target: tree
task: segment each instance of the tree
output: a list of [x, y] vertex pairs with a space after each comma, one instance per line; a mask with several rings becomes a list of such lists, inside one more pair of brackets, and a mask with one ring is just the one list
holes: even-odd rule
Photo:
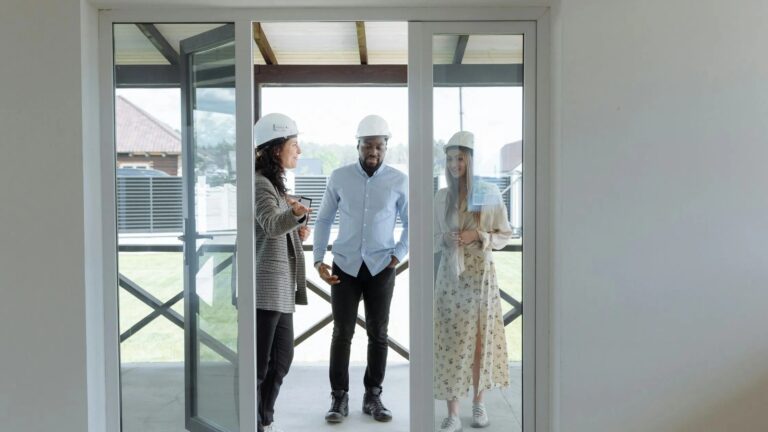
[[441, 140], [433, 142], [433, 176], [442, 176], [445, 172], [446, 163], [445, 162], [445, 155], [444, 151], [445, 145], [445, 141]]
[[235, 150], [234, 143], [230, 141], [222, 140], [214, 146], [200, 146], [196, 149], [195, 168], [197, 174], [206, 176], [208, 185], [212, 187], [219, 186], [226, 183], [234, 184], [235, 180], [235, 168], [233, 165], [233, 157]]

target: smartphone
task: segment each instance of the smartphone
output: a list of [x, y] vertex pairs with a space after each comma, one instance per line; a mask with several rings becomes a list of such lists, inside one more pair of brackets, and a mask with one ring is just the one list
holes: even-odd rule
[[[297, 201], [304, 206], [308, 208], [311, 208], [312, 199], [308, 197], [304, 196], [294, 195], [287, 195], [288, 197]], [[308, 223], [309, 219], [309, 213], [305, 219], [304, 223], [305, 227]]]

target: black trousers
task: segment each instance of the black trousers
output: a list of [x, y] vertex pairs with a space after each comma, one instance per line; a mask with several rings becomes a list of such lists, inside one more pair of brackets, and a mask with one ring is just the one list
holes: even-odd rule
[[257, 351], [256, 355], [257, 371], [257, 396], [258, 430], [262, 431], [264, 426], [270, 425], [273, 421], [274, 407], [283, 379], [287, 374], [293, 359], [294, 349], [293, 319], [292, 314], [260, 309], [257, 309], [256, 317], [257, 331]]
[[334, 323], [330, 353], [330, 363], [329, 374], [332, 390], [340, 390], [349, 391], [349, 369], [350, 348], [355, 329], [358, 307], [361, 297], [364, 302], [367, 333], [368, 337], [367, 364], [364, 380], [365, 388], [381, 387], [384, 379], [388, 349], [387, 335], [390, 307], [394, 287], [395, 275], [395, 268], [386, 268], [376, 275], [371, 275], [366, 265], [362, 265], [357, 276], [347, 274], [334, 264], [332, 273], [339, 276], [340, 283], [331, 287], [331, 300]]

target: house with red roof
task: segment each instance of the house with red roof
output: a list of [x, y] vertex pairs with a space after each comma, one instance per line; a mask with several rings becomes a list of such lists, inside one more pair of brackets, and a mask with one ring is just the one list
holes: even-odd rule
[[115, 124], [117, 168], [144, 168], [162, 171], [172, 176], [181, 176], [181, 138], [180, 133], [143, 110], [122, 96], [117, 96], [115, 102]]

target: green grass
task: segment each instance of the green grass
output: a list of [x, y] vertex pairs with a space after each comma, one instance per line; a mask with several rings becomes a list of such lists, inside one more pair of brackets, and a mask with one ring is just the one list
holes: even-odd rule
[[[120, 253], [119, 258], [119, 272], [164, 302], [183, 290], [183, 261], [181, 253]], [[184, 362], [184, 334], [181, 328], [160, 316], [121, 344], [121, 361], [126, 363], [135, 362]], [[212, 305], [200, 301], [200, 328], [236, 351], [236, 310], [231, 304], [231, 293], [230, 289], [231, 267], [228, 266], [212, 279]], [[493, 252], [500, 286], [516, 299], [521, 300], [522, 271], [521, 252]], [[120, 312], [120, 332], [122, 333], [152, 311], [149, 307], [121, 288], [119, 292]], [[510, 361], [522, 360], [522, 317], [506, 327], [506, 336]], [[209, 254], [205, 259], [213, 259], [209, 266], [201, 265], [203, 273], [227, 258], [228, 254]], [[202, 360], [220, 361], [221, 357], [209, 350], [201, 350]], [[184, 316], [184, 301], [180, 300], [172, 309]], [[512, 307], [502, 300], [502, 310], [505, 314]]]
[[[518, 252], [493, 252], [494, 260], [499, 284], [500, 288], [522, 303], [522, 253]], [[514, 361], [522, 361], [522, 315], [505, 327], [505, 332], [507, 344], [509, 360]], [[503, 299], [501, 301], [503, 315], [513, 308]]]
[[[119, 257], [119, 272], [140, 286], [161, 301], [165, 302], [183, 290], [183, 261], [181, 253], [121, 253]], [[121, 362], [182, 362], [184, 358], [184, 333], [182, 329], [161, 315], [121, 344]], [[212, 295], [212, 305], [208, 305], [205, 301], [200, 301], [199, 327], [232, 349], [236, 351], [236, 309], [232, 306], [230, 287], [231, 267], [229, 266], [213, 278]], [[121, 334], [152, 311], [149, 307], [121, 288], [119, 292], [120, 311], [120, 330]], [[202, 273], [209, 272], [211, 268], [227, 258], [229, 254], [219, 253], [205, 256], [201, 263]], [[220, 356], [212, 352], [201, 350], [203, 360], [221, 361]], [[184, 316], [184, 299], [171, 308]], [[211, 258], [213, 261], [205, 265]]]
[[[183, 290], [183, 261], [181, 253], [120, 253], [118, 264], [119, 272], [159, 299], [164, 302]], [[184, 358], [183, 330], [163, 317], [159, 317], [121, 344], [121, 362], [182, 362]], [[121, 334], [149, 313], [152, 309], [121, 288], [119, 294], [119, 304], [120, 330]], [[183, 316], [184, 299], [183, 299], [172, 308]]]

